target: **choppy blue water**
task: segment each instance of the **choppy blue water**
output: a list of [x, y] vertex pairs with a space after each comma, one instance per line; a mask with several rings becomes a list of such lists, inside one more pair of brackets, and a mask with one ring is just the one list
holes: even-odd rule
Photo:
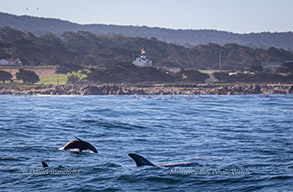
[[[293, 175], [293, 95], [246, 95], [244, 96], [83, 96], [63, 97], [53, 96], [49, 97], [35, 96], [0, 96], [0, 140], [1, 144], [0, 169], [0, 189], [4, 191], [135, 191], [286, 191], [292, 191]], [[137, 167], [132, 159], [128, 157], [127, 153], [139, 153], [155, 164], [192, 161], [201, 164], [193, 167], [175, 168]], [[77, 136], [89, 142], [99, 150], [99, 154], [84, 152], [80, 154], [57, 150], [73, 138]], [[49, 165], [48, 169], [42, 168], [41, 161], [46, 161]]]

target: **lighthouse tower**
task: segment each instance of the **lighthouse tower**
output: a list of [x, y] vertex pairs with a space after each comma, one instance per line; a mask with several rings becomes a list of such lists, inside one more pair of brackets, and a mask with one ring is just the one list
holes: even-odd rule
[[135, 58], [137, 59], [133, 61], [133, 65], [134, 64], [140, 67], [151, 67], [152, 65], [152, 61], [146, 58], [146, 52], [144, 48], [142, 48], [141, 51], [141, 56], [137, 58]]

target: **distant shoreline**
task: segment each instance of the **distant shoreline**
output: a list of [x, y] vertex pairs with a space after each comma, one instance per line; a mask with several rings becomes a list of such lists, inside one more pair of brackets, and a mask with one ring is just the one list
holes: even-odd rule
[[293, 94], [293, 84], [226, 84], [212, 85], [206, 84], [192, 85], [170, 85], [166, 84], [146, 85], [126, 85], [106, 84], [98, 85], [100, 84], [81, 85], [74, 84], [70, 85], [52, 85], [46, 86], [38, 85], [18, 87], [9, 86], [9, 85], [0, 87], [0, 95], [239, 95], [262, 94]]

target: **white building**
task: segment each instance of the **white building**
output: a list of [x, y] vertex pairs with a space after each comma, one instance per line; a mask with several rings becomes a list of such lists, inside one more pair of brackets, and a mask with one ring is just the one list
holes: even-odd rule
[[146, 53], [144, 49], [145, 48], [141, 49], [141, 56], [137, 58], [135, 58], [137, 59], [133, 61], [133, 64], [138, 66], [141, 67], [151, 67], [152, 65], [152, 61], [146, 58]]
[[0, 65], [15, 66], [21, 66], [22, 64], [21, 60], [17, 58], [18, 59], [1, 59], [0, 61]]

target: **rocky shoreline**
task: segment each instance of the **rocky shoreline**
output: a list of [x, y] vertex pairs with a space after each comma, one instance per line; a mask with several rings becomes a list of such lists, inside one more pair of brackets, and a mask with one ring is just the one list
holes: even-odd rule
[[96, 84], [92, 85], [53, 85], [45, 87], [38, 86], [31, 88], [22, 87], [24, 88], [8, 87], [0, 87], [0, 94], [19, 95], [85, 95], [236, 95], [259, 94], [293, 94], [293, 84], [248, 84], [240, 85], [242, 84], [228, 85], [211, 85], [205, 84], [193, 86], [169, 86], [163, 85], [141, 86], [129, 85], [127, 86], [111, 84], [107, 84], [99, 85]]

